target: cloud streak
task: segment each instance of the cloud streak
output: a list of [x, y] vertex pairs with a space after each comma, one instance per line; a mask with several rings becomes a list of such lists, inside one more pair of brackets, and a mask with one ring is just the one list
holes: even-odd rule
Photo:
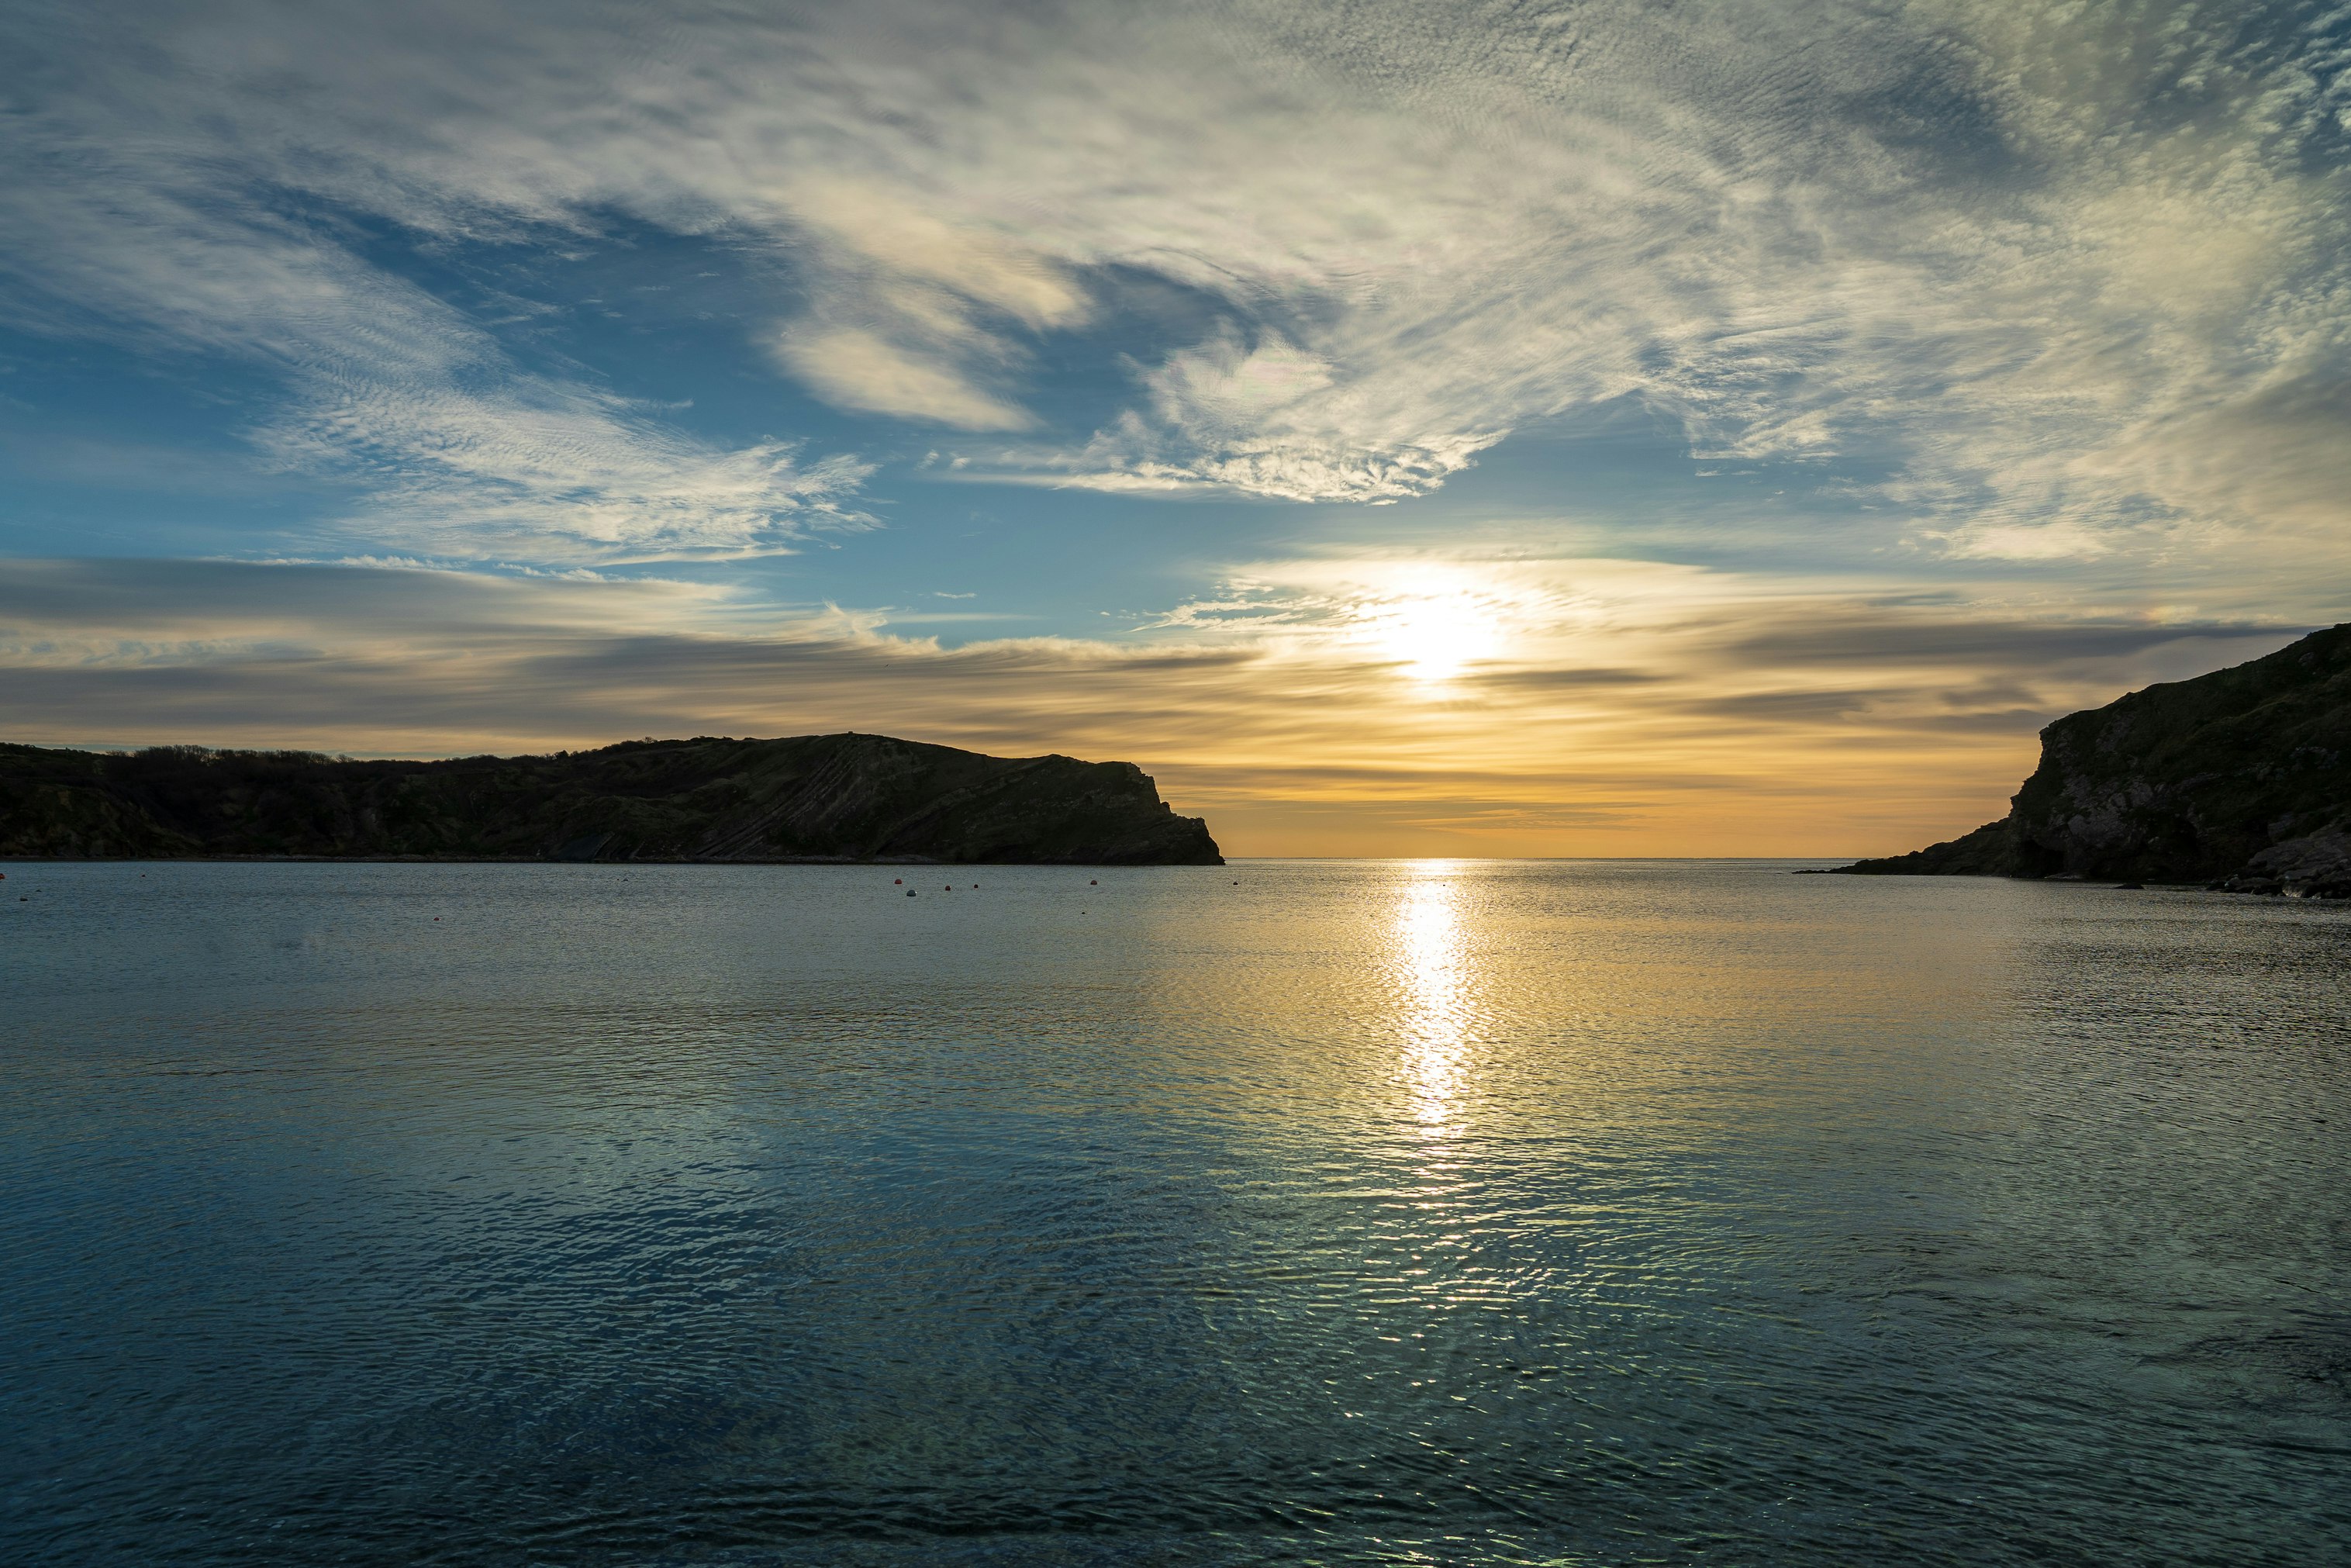
[[[146, 7], [141, 49], [81, 9], [51, 14], [42, 38], [77, 90], [21, 118], [49, 172], [104, 169], [107, 196], [14, 192], [15, 269], [54, 303], [183, 340], [268, 353], [298, 369], [303, 425], [317, 427], [339, 375], [472, 418], [449, 388], [489, 361], [455, 319], [281, 213], [289, 192], [437, 236], [590, 231], [611, 212], [790, 256], [805, 292], [774, 329], [779, 363], [841, 406], [968, 432], [1034, 429], [1019, 389], [1040, 338], [1100, 321], [1105, 268], [1144, 271], [1197, 292], [1217, 318], [1206, 338], [1137, 364], [1129, 405], [1017, 465], [1044, 481], [1126, 489], [1205, 486], [1289, 499], [1388, 500], [1429, 491], [1513, 429], [1629, 395], [1675, 415], [1702, 452], [1756, 461], [1867, 452], [1892, 469], [1883, 495], [1928, 552], [2043, 562], [2179, 548], [2341, 495], [2351, 246], [2345, 244], [2343, 29], [2319, 6], [2183, 4], [2158, 30], [2126, 8], [1963, 3], [1544, 6], [1452, 12], [1404, 5], [993, 8], [893, 3], [754, 17], [737, 7], [426, 6], [415, 24], [360, 5]], [[741, 535], [740, 477], [762, 455], [678, 453], [638, 415], [610, 429], [674, 481], [615, 488], [674, 510], [707, 477], [715, 537]], [[490, 518], [564, 512], [517, 457], [521, 503], [485, 502]], [[484, 401], [486, 426], [569, 394], [525, 385]], [[2264, 432], [2264, 464], [2219, 456], [2247, 423]], [[796, 479], [755, 497], [778, 520], [805, 504]], [[392, 460], [437, 472], [432, 436]]]
[[[266, 463], [350, 485], [362, 496], [344, 527], [355, 540], [448, 556], [587, 560], [745, 555], [777, 550], [814, 531], [870, 524], [852, 500], [871, 466], [843, 455], [803, 464], [796, 441], [720, 447], [664, 423], [658, 409], [593, 383], [526, 370], [468, 315], [410, 280], [365, 259], [342, 234], [287, 216], [283, 184], [298, 172], [271, 166], [254, 126], [204, 132], [206, 95], [179, 80], [188, 62], [155, 47], [131, 57], [166, 81], [121, 65], [74, 82], [82, 90], [42, 102], [16, 120], [26, 154], [0, 184], [0, 277], [9, 279], [14, 325], [56, 335], [108, 337], [150, 355], [209, 355], [274, 375], [282, 396], [248, 431]], [[341, 169], [365, 157], [362, 147], [309, 145], [298, 152]], [[69, 56], [86, 40], [62, 26], [53, 46]], [[383, 214], [409, 221], [427, 215], [412, 205]]]
[[[2270, 626], [2112, 621], [2053, 630], [1946, 612], [1921, 626], [1823, 588], [1765, 596], [1729, 580], [1630, 563], [1525, 564], [1488, 577], [1483, 592], [1531, 629], [1431, 685], [1377, 637], [1408, 573], [1356, 561], [1300, 571], [1280, 613], [1211, 638], [1108, 642], [1010, 638], [951, 648], [888, 632], [883, 614], [819, 608], [780, 616], [701, 585], [216, 562], [0, 562], [0, 727], [47, 743], [267, 745], [381, 753], [440, 754], [583, 747], [641, 734], [783, 734], [876, 729], [1006, 754], [1065, 753], [1141, 761], [1186, 810], [1208, 810], [1238, 852], [1595, 853], [1850, 852], [1897, 848], [1990, 817], [2030, 764], [2037, 723], [2148, 679], [2269, 652], [2294, 633]], [[1478, 564], [1451, 568], [1459, 592]]]

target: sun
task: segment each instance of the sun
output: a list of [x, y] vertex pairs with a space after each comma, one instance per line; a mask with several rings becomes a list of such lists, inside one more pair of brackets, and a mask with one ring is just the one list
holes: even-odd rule
[[1403, 664], [1407, 676], [1425, 684], [1438, 684], [1456, 676], [1467, 664], [1491, 655], [1499, 637], [1492, 609], [1470, 594], [1456, 593], [1402, 599], [1379, 607], [1365, 616], [1368, 640], [1381, 653]]

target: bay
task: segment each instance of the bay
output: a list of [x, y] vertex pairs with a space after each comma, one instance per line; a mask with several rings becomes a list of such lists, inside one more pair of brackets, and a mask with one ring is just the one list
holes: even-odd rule
[[1228, 868], [10, 863], [0, 909], [0, 1561], [31, 1563], [2322, 1563], [2351, 1535], [2351, 909], [2216, 894], [1972, 881], [1789, 876], [1793, 862], [1243, 862]]

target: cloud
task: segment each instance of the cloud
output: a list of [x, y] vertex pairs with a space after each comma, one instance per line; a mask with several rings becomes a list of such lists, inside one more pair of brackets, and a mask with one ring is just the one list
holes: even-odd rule
[[2107, 531], [2071, 519], [2045, 523], [1994, 522], [1970, 523], [1927, 536], [1943, 544], [1949, 555], [1961, 559], [2022, 561], [2054, 561], [2094, 559], [2108, 552], [2114, 546]]
[[[1604, 0], [1565, 13], [1410, 5], [992, 7], [905, 1], [768, 16], [715, 4], [639, 8], [510, 2], [493, 5], [141, 7], [136, 28], [97, 5], [35, 13], [49, 70], [28, 90], [7, 260], [52, 320], [96, 310], [189, 343], [264, 343], [292, 360], [345, 357], [392, 387], [442, 387], [475, 357], [454, 325], [386, 281], [335, 229], [283, 215], [313, 200], [419, 235], [482, 241], [592, 233], [610, 213], [789, 257], [805, 303], [773, 328], [790, 371], [841, 406], [974, 432], [1032, 426], [1019, 382], [1047, 335], [1115, 329], [1093, 280], [1147, 274], [1190, 291], [1215, 319], [1204, 336], [1138, 358], [1131, 402], [1018, 467], [1045, 482], [1132, 489], [1213, 486], [1291, 499], [1385, 500], [1427, 493], [1513, 429], [1627, 396], [1681, 421], [1698, 451], [1757, 461], [1860, 454], [1888, 475], [1881, 497], [1922, 548], [2055, 560], [2172, 552], [2265, 528], [2261, 464], [2227, 455], [2226, 434], [2283, 382], [2343, 378], [2351, 275], [2341, 183], [2343, 76], [2323, 8], [2203, 0], [2167, 11], [2159, 47], [2137, 11], [1974, 0], [1666, 7]], [[2345, 443], [2342, 418], [2325, 403], [2302, 453]], [[2184, 439], [2195, 462], [2134, 462]], [[2336, 524], [2321, 488], [2295, 492]]]
[[869, 183], [818, 177], [796, 180], [786, 200], [790, 214], [814, 242], [822, 263], [810, 271], [813, 299], [806, 315], [782, 330], [779, 347], [784, 364], [817, 395], [841, 407], [970, 431], [1020, 431], [1037, 423], [1027, 412], [980, 386], [1022, 360], [1022, 350], [989, 327], [993, 316], [1032, 329], [1075, 327], [1088, 317], [1091, 304], [1060, 267], [999, 235], [956, 227], [912, 203], [893, 198]]
[[1015, 430], [1029, 427], [1034, 421], [1018, 407], [980, 392], [952, 366], [924, 358], [871, 331], [855, 329], [796, 329], [785, 334], [779, 349], [786, 362], [818, 394], [840, 406], [974, 431]]
[[[794, 183], [786, 204], [799, 222], [847, 254], [833, 264], [839, 272], [878, 274], [886, 286], [933, 285], [968, 306], [995, 309], [1035, 329], [1074, 326], [1090, 315], [1090, 301], [1057, 264], [1001, 236], [958, 227], [914, 204], [893, 199], [869, 184], [835, 179], [806, 178]], [[956, 316], [957, 305], [931, 298], [909, 297], [908, 314], [928, 318], [932, 327], [950, 333], [972, 329]]]
[[1219, 490], [1291, 500], [1386, 504], [1433, 490], [1504, 434], [1427, 434], [1391, 438], [1332, 424], [1326, 401], [1339, 379], [1331, 362], [1272, 334], [1247, 345], [1230, 329], [1206, 342], [1174, 353], [1142, 378], [1148, 407], [1127, 411], [1075, 453], [1023, 454], [1016, 461], [965, 474], [973, 478], [1028, 477], [1065, 486], [1118, 492]]
[[[1853, 606], [1830, 618], [1791, 615], [1744, 626], [1722, 648], [1724, 655], [1748, 667], [1836, 671], [1906, 669], [1965, 668], [1978, 674], [1996, 670], [2013, 682], [2037, 674], [2099, 669], [2184, 642], [2203, 644], [2191, 657], [2213, 667], [2258, 656], [2314, 628], [2256, 622], [2195, 621], [2167, 622], [2142, 617], [2113, 616], [2072, 622], [2054, 622], [1972, 607], [1949, 606], [1933, 614], [1896, 616], [1867, 606]], [[1997, 700], [2010, 701], [2028, 685], [2004, 686]]]
[[12, 190], [21, 231], [53, 241], [50, 254], [3, 253], [27, 280], [28, 324], [124, 337], [146, 353], [205, 350], [270, 369], [280, 380], [286, 401], [252, 427], [255, 443], [274, 465], [360, 486], [364, 496], [345, 528], [371, 544], [462, 558], [605, 559], [757, 553], [821, 528], [861, 527], [869, 519], [851, 503], [871, 466], [841, 455], [801, 465], [796, 443], [717, 447], [666, 426], [653, 408], [594, 386], [523, 371], [482, 329], [444, 301], [266, 215], [214, 214], [132, 187], [102, 225], [47, 191]]
[[1317, 543], [1239, 545], [1130, 637], [939, 643], [895, 611], [767, 603], [709, 585], [296, 564], [0, 564], [0, 726], [27, 739], [277, 744], [428, 753], [576, 746], [627, 735], [876, 728], [998, 751], [1134, 757], [1242, 851], [1687, 853], [1906, 850], [1993, 816], [2032, 761], [2033, 727], [2068, 709], [2262, 653], [2339, 610], [2351, 568], [2351, 279], [2341, 26], [2315, 5], [2192, 0], [2159, 10], [1966, 0], [1476, 7], [1392, 3], [1018, 6], [904, 0], [785, 10], [716, 3], [86, 0], [11, 12], [26, 47], [0, 180], [0, 313], [22, 331], [106, 340], [193, 376], [267, 381], [244, 422], [261, 459], [349, 486], [349, 508], [296, 553], [571, 569], [761, 554], [867, 525], [872, 459], [754, 418], [723, 438], [555, 351], [538, 327], [560, 259], [633, 246], [652, 282], [678, 251], [739, 261], [752, 304], [721, 312], [782, 404], [789, 381], [852, 414], [941, 428], [939, 474], [1128, 492], [1364, 505], [1432, 497], [1519, 436], [1627, 409], [1731, 469], [1836, 463], [1834, 493], [1777, 521], [1688, 527], [1664, 493], [1627, 502], [1623, 555], [1677, 528], [1673, 563], [1553, 548], [1582, 526], [1583, 475], [1572, 453], [1508, 516], [1453, 508], [1465, 487], [1403, 513], [1376, 549], [1324, 518], [1277, 525]]
[[357, 522], [368, 534], [455, 559], [508, 554], [521, 559], [672, 559], [774, 553], [820, 528], [852, 529], [871, 525], [852, 500], [872, 466], [838, 455], [802, 466], [795, 446], [777, 442], [724, 449], [659, 425], [643, 408], [601, 391], [528, 377], [509, 377], [484, 392], [365, 383], [317, 397], [299, 415], [255, 433], [262, 449], [287, 467], [369, 480]]
[[367, 543], [458, 559], [614, 559], [760, 554], [821, 529], [870, 524], [852, 501], [872, 466], [842, 455], [802, 463], [799, 443], [772, 440], [731, 447], [693, 438], [663, 419], [663, 410], [581, 379], [526, 371], [467, 313], [392, 270], [369, 263], [333, 229], [295, 221], [269, 201], [266, 148], [231, 130], [219, 141], [171, 115], [204, 116], [202, 94], [141, 76], [167, 63], [152, 49], [133, 54], [20, 119], [26, 154], [0, 183], [0, 263], [14, 325], [38, 331], [112, 339], [147, 356], [216, 355], [275, 376], [279, 396], [248, 430], [268, 463], [351, 485], [362, 497], [342, 528]]
[[0, 559], [0, 656], [13, 667], [128, 668], [235, 659], [293, 649], [308, 658], [335, 646], [365, 646], [391, 655], [411, 647], [446, 648], [475, 637], [527, 635], [553, 627], [594, 625], [618, 636], [721, 619], [729, 598], [722, 589], [664, 580], [609, 580], [591, 574], [515, 578], [442, 570], [416, 564], [127, 559]]
[[[1912, 847], [1985, 821], [2031, 767], [2037, 725], [2131, 687], [2253, 657], [2292, 639], [2290, 627], [2113, 619], [2057, 627], [1955, 604], [1905, 616], [1825, 582], [1776, 585], [1635, 561], [1416, 559], [1273, 562], [1228, 597], [1254, 613], [1221, 616], [1194, 605], [1177, 627], [1114, 641], [1009, 637], [954, 647], [892, 632], [885, 612], [820, 606], [778, 609], [710, 585], [578, 576], [521, 578], [345, 565], [112, 561], [0, 561], [0, 729], [47, 743], [279, 745], [334, 751], [430, 755], [572, 747], [641, 735], [814, 733], [858, 727], [1019, 756], [1051, 751], [1141, 761], [1185, 810], [1208, 810], [1234, 850], [1287, 852], [1850, 852]], [[1495, 630], [1477, 655], [1430, 679], [1387, 640], [1413, 593], [1476, 607]]]

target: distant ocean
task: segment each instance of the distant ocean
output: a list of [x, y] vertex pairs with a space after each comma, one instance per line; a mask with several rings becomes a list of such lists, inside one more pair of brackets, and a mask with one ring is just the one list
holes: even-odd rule
[[1241, 862], [1223, 868], [0, 864], [0, 1563], [100, 1564], [2218, 1563], [2341, 1563], [2351, 1542], [2351, 908], [2189, 893], [1956, 880], [1792, 877], [1787, 862]]

